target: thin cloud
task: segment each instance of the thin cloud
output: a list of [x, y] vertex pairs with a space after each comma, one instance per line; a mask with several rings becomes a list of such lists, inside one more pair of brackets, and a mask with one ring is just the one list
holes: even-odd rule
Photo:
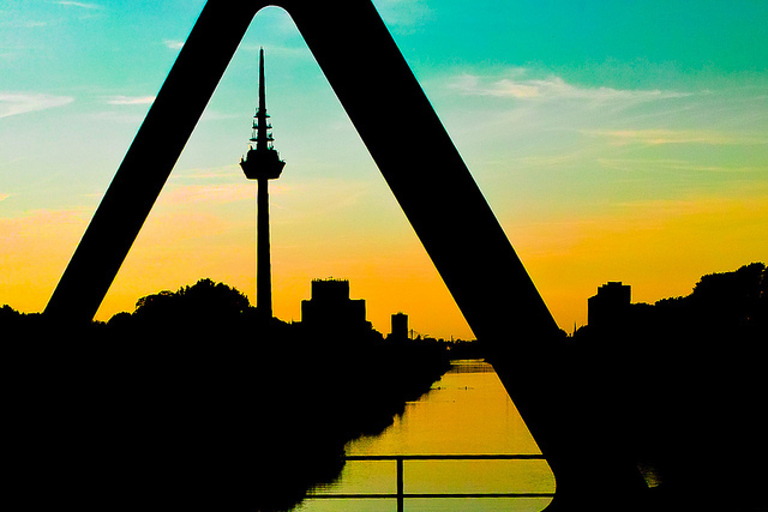
[[242, 178], [242, 171], [238, 164], [233, 164], [215, 168], [193, 168], [181, 170], [175, 173], [174, 179], [179, 180], [183, 180], [195, 182], [213, 180], [228, 180], [233, 177]]
[[292, 59], [313, 60], [311, 52], [304, 46], [274, 45], [243, 44], [239, 47], [239, 51], [243, 51], [256, 53], [263, 48], [269, 59]]
[[[27, 211], [20, 216], [12, 216], [0, 217], [0, 251], [5, 250], [6, 254], [16, 253], [21, 254], [18, 250], [14, 249], [15, 243], [21, 240], [40, 240], [60, 237], [65, 232], [77, 233], [88, 220], [88, 208], [73, 208], [62, 210], [47, 210], [43, 209]], [[32, 253], [22, 253], [27, 256]]]
[[432, 19], [434, 15], [432, 10], [424, 0], [391, 0], [376, 6], [379, 10], [380, 14], [387, 25], [397, 32], [407, 34], [412, 33]]
[[33, 20], [23, 20], [19, 21], [3, 22], [2, 25], [3, 27], [16, 28], [38, 28], [47, 27], [51, 24], [49, 21]]
[[75, 7], [92, 10], [97, 9], [102, 9], [103, 7], [97, 4], [66, 0], [61, 0], [54, 2], [57, 4], [68, 7]]
[[11, 197], [10, 194], [4, 193], [0, 193], [0, 202], [1, 202]]
[[151, 104], [155, 100], [155, 96], [137, 96], [139, 97], [118, 95], [107, 99], [107, 103], [111, 105], [140, 105]]
[[184, 41], [172, 40], [165, 40], [163, 43], [167, 48], [175, 50], [180, 50], [184, 45]]
[[201, 202], [212, 203], [229, 203], [241, 201], [253, 201], [254, 197], [254, 193], [252, 187], [245, 186], [242, 184], [220, 184], [218, 185], [189, 185], [175, 188], [167, 192], [163, 199], [169, 204], [185, 204]]
[[455, 78], [450, 82], [449, 87], [466, 95], [505, 98], [524, 100], [542, 100], [575, 99], [604, 102], [617, 101], [647, 101], [690, 96], [690, 93], [656, 90], [625, 90], [606, 87], [583, 87], [570, 84], [560, 77], [552, 76], [545, 78], [526, 78], [527, 72], [523, 67], [509, 71], [508, 76], [502, 79], [492, 79], [470, 74], [463, 74]]
[[612, 170], [633, 172], [639, 169], [646, 170], [650, 168], [655, 168], [673, 171], [679, 171], [717, 173], [748, 175], [761, 172], [763, 168], [756, 166], [748, 166], [706, 165], [690, 162], [684, 160], [668, 159], [640, 158], [597, 158], [596, 161], [602, 168]]
[[726, 134], [713, 131], [701, 130], [681, 130], [653, 129], [631, 130], [582, 130], [583, 134], [594, 137], [607, 138], [612, 145], [627, 145], [631, 144], [654, 145], [681, 144], [730, 145], [744, 145], [767, 144], [768, 140], [762, 139], [747, 135], [731, 134]]
[[0, 92], [0, 118], [7, 117], [59, 107], [73, 102], [75, 98], [68, 96], [62, 96], [37, 93], [6, 93]]

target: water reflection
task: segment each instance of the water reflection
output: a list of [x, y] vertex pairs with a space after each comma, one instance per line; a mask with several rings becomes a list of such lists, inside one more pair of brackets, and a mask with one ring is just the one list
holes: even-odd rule
[[[540, 451], [491, 366], [480, 360], [453, 361], [452, 368], [420, 400], [408, 403], [403, 415], [396, 417], [392, 426], [379, 436], [364, 437], [347, 444], [346, 455], [435, 455], [458, 454], [539, 454]], [[404, 465], [404, 493], [554, 493], [554, 479], [546, 462], [542, 460], [405, 460]], [[348, 461], [338, 481], [314, 492], [320, 494], [384, 494], [396, 492], [396, 465], [394, 461]], [[480, 498], [462, 499], [446, 498], [432, 499], [410, 498], [405, 500], [405, 510], [478, 511], [541, 511], [549, 502], [550, 498]], [[296, 508], [296, 512], [396, 511], [396, 499], [347, 499], [317, 500], [309, 499]]]

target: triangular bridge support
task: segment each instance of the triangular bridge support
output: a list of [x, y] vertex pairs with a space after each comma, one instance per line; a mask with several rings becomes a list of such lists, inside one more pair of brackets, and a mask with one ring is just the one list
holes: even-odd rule
[[[557, 493], [551, 508], [579, 510], [632, 510], [644, 488], [640, 475], [621, 447], [621, 435], [595, 407], [589, 407], [572, 385], [563, 383], [562, 370], [565, 366], [557, 325], [370, 0], [209, 0], [200, 16], [125, 157], [46, 308], [46, 315], [54, 321], [83, 323], [93, 318], [255, 14], [265, 6], [278, 4], [289, 12], [474, 333], [492, 348], [491, 361], [547, 459], [557, 479]], [[406, 115], [416, 139], [405, 145], [399, 137], [401, 117]]]

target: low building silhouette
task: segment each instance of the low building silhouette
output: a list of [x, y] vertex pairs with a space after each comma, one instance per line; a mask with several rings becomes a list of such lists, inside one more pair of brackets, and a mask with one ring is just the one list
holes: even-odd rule
[[588, 298], [588, 323], [590, 327], [599, 329], [622, 326], [627, 319], [631, 308], [631, 285], [626, 285], [620, 282], [609, 282], [599, 287], [596, 295]]
[[350, 288], [348, 280], [329, 279], [325, 280], [317, 279], [312, 281], [311, 288], [311, 299], [302, 301], [301, 307], [302, 313], [302, 324], [310, 329], [331, 335], [341, 335], [370, 330], [370, 324], [366, 319], [366, 308], [364, 299], [350, 299]]
[[390, 339], [400, 341], [405, 341], [408, 337], [408, 315], [401, 312], [391, 315], [391, 328]]

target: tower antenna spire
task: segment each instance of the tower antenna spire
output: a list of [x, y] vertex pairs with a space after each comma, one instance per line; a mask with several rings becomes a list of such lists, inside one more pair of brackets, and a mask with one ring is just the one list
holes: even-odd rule
[[257, 143], [256, 150], [264, 150], [271, 149], [270, 143], [274, 140], [268, 130], [272, 129], [267, 120], [270, 116], [267, 114], [265, 84], [264, 61], [264, 49], [260, 47], [259, 70], [259, 81], [258, 86], [259, 102], [255, 117], [254, 130], [252, 141]]

